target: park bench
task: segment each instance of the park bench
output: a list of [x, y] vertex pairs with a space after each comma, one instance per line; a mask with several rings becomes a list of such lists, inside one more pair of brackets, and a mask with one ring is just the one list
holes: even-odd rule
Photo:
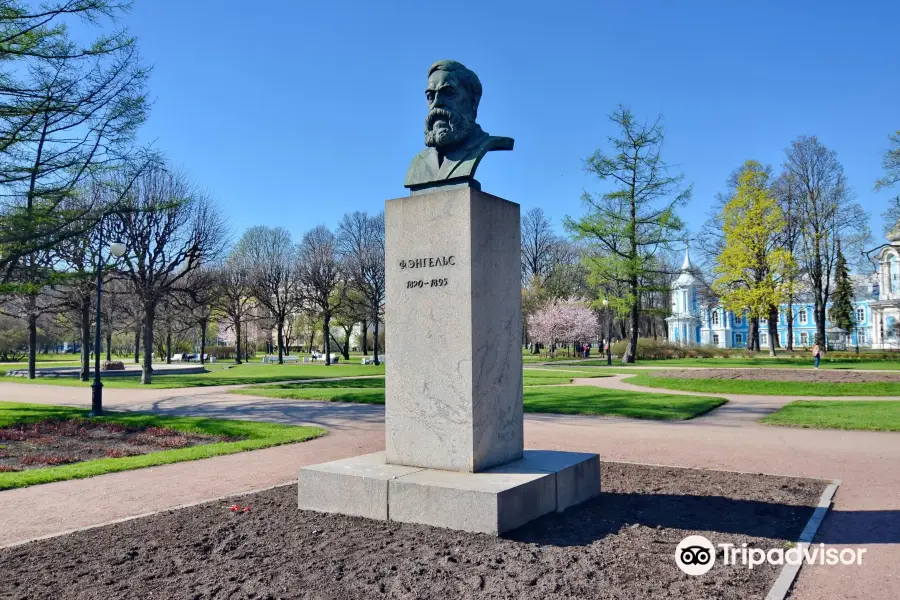
[[[265, 355], [262, 359], [262, 364], [278, 364], [278, 359], [277, 355], [273, 356]], [[286, 355], [282, 357], [284, 363], [300, 363], [300, 357], [295, 355]]]
[[182, 354], [179, 353], [172, 356], [172, 362], [183, 362], [184, 359]]
[[[364, 365], [374, 364], [374, 357], [368, 356], [363, 356], [361, 364]], [[386, 358], [385, 355], [379, 355], [379, 363], [384, 364]]]

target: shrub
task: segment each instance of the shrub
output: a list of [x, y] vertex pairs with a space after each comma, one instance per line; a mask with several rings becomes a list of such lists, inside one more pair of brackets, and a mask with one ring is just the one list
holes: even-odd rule
[[102, 365], [102, 370], [109, 371], [125, 371], [125, 366], [122, 361], [105, 361]]

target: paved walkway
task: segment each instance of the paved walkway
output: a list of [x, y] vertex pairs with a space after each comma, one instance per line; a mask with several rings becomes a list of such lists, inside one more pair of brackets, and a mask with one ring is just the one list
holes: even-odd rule
[[[839, 547], [863, 546], [869, 549], [862, 567], [804, 566], [792, 598], [807, 600], [840, 599], [900, 599], [900, 497], [900, 434], [791, 429], [758, 425], [753, 419], [786, 401], [773, 396], [732, 396], [731, 416], [722, 408], [706, 416], [687, 422], [670, 423], [602, 417], [574, 417], [554, 415], [527, 415], [525, 425], [527, 447], [599, 452], [604, 459], [693, 467], [842, 479], [833, 510], [825, 522], [816, 541]], [[228, 388], [198, 388], [183, 390], [106, 390], [106, 404], [110, 409], [155, 410], [171, 414], [234, 417], [292, 423], [316, 423], [329, 428], [329, 435], [311, 442], [210, 459], [0, 492], [3, 507], [0, 545], [290, 481], [299, 466], [383, 449], [383, 407], [375, 406], [265, 399], [227, 393]], [[0, 383], [0, 399], [88, 405], [90, 393], [84, 389]], [[578, 384], [628, 386], [615, 378], [578, 380]]]

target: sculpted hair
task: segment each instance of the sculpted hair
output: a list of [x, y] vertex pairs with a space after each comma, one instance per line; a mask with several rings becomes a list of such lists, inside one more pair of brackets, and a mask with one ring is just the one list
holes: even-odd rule
[[431, 65], [428, 71], [428, 78], [436, 71], [442, 71], [455, 73], [459, 79], [460, 83], [467, 91], [473, 99], [474, 107], [473, 107], [476, 114], [482, 93], [482, 85], [476, 74], [461, 63], [457, 61], [449, 60], [440, 60]]

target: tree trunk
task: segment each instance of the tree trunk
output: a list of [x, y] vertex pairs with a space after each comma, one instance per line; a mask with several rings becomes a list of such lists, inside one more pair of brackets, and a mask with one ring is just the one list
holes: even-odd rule
[[135, 333], [135, 338], [134, 361], [137, 365], [140, 363], [141, 332], [142, 327], [142, 323], [140, 319], [138, 319], [136, 324]]
[[37, 328], [36, 326], [37, 316], [33, 315], [29, 315], [27, 319], [28, 335], [28, 379], [36, 379], [36, 365], [37, 343]]
[[153, 374], [152, 362], [154, 350], [153, 327], [156, 307], [154, 302], [146, 302], [144, 305], [143, 330], [143, 349], [144, 351], [141, 384], [151, 384]]
[[106, 358], [107, 362], [112, 361], [111, 347], [112, 349], [112, 332], [110, 327], [106, 334]]
[[234, 322], [236, 338], [236, 357], [235, 364], [239, 365], [242, 364], [241, 355], [241, 323], [239, 319], [235, 319]]
[[326, 366], [330, 366], [331, 362], [330, 355], [330, 321], [331, 317], [326, 315], [323, 319], [323, 332], [324, 338], [325, 358], [325, 362]]
[[172, 354], [172, 334], [171, 325], [167, 325], [166, 346], [165, 350], [166, 354], [166, 364], [171, 364]]
[[278, 364], [284, 364], [283, 359], [283, 337], [284, 319], [279, 319], [277, 323], [277, 335], [278, 357]]
[[374, 336], [373, 345], [374, 365], [380, 365], [379, 350], [379, 319], [377, 317], [374, 319], [373, 328]]
[[90, 344], [91, 332], [90, 319], [91, 307], [89, 302], [83, 302], [81, 308], [81, 330], [80, 334], [81, 338], [81, 370], [80, 377], [81, 381], [86, 382], [90, 380]]
[[759, 330], [759, 319], [754, 317], [750, 319], [750, 326], [747, 330], [747, 352], [753, 352], [754, 340], [755, 340]]
[[794, 351], [793, 343], [793, 320], [794, 316], [793, 311], [793, 295], [791, 294], [788, 298], [788, 304], [786, 312], [786, 334], [787, 340], [786, 349], [789, 353]]
[[207, 333], [208, 321], [204, 319], [200, 321], [201, 333], [200, 360], [200, 364], [203, 365], [205, 364], [205, 354]]
[[634, 298], [630, 313], [630, 330], [628, 338], [628, 343], [622, 360], [623, 364], [632, 364], [636, 362], [636, 358], [639, 329], [639, 299], [636, 280], [632, 282], [632, 291]]
[[345, 328], [345, 342], [343, 350], [343, 356], [345, 360], [349, 362], [350, 356], [349, 357], [351, 339], [352, 325], [349, 329]]
[[816, 320], [816, 334], [817, 342], [820, 346], [820, 350], [822, 354], [826, 354], [828, 350], [827, 338], [825, 329], [826, 313], [826, 307], [824, 302], [817, 299], [814, 312]]
[[769, 350], [769, 355], [773, 357], [776, 356], [776, 347], [778, 344], [778, 331], [777, 327], [778, 309], [776, 306], [770, 306], [767, 322], [768, 326]]
[[368, 342], [367, 338], [368, 328], [368, 322], [365, 318], [361, 321], [362, 337], [362, 352], [363, 356], [368, 356]]

